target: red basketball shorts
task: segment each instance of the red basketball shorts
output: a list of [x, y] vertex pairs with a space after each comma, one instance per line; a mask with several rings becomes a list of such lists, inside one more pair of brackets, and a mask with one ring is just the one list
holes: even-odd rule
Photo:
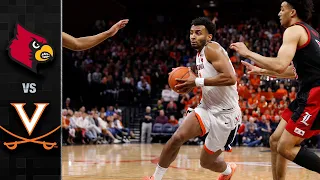
[[287, 123], [286, 130], [293, 135], [296, 136], [307, 139], [315, 135], [320, 134], [320, 87], [313, 87], [310, 91], [301, 93], [298, 94], [296, 99], [290, 103], [287, 109], [283, 112], [282, 117]]

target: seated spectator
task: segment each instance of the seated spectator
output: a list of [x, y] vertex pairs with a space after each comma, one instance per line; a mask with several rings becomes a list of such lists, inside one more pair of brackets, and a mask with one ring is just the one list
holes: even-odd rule
[[153, 109], [153, 111], [156, 111], [156, 115], [158, 115], [160, 111], [160, 110], [164, 110], [164, 107], [162, 103], [162, 100], [158, 100], [157, 103], [157, 104]]
[[290, 103], [288, 97], [289, 96], [283, 96], [279, 103], [279, 104], [284, 106], [285, 104], [289, 104]]
[[272, 98], [270, 103], [268, 105], [268, 109], [271, 111], [277, 109], [278, 109], [278, 104], [275, 98]]
[[106, 114], [105, 108], [103, 107], [102, 106], [98, 114], [100, 117], [100, 114]]
[[115, 114], [114, 107], [113, 106], [109, 106], [109, 107], [105, 114], [106, 117], [113, 116], [114, 112]]
[[149, 85], [148, 83], [142, 75], [140, 78], [140, 80], [137, 84], [137, 89], [139, 94], [140, 93], [142, 95], [149, 95], [151, 91], [150, 83]]
[[257, 108], [259, 100], [258, 102], [258, 99], [256, 97], [256, 93], [251, 93], [251, 97], [248, 99], [248, 103], [249, 109], [253, 109]]
[[281, 83], [279, 88], [276, 92], [278, 95], [282, 97], [283, 96], [288, 96], [288, 91], [284, 88], [284, 84], [282, 83]]
[[274, 98], [274, 95], [271, 87], [268, 87], [267, 92], [267, 93], [266, 97], [267, 95], [266, 100], [268, 101], [272, 101], [270, 100]]
[[253, 126], [256, 131], [258, 128], [257, 124], [255, 122], [255, 118], [254, 117], [250, 117], [249, 120], [250, 121], [246, 123], [245, 133], [246, 132], [250, 131], [249, 130], [249, 127], [252, 126]]
[[146, 113], [145, 111], [144, 117], [142, 121], [141, 134], [141, 142], [143, 143], [148, 142], [146, 143], [151, 143], [151, 135], [152, 131], [153, 117], [151, 111], [151, 107], [149, 106], [146, 107]]
[[170, 120], [169, 118], [168, 123], [172, 124], [173, 126], [179, 124], [178, 120], [176, 119], [174, 115], [170, 115]]
[[253, 125], [250, 125], [249, 127], [249, 131], [244, 134], [243, 141], [244, 145], [247, 145], [249, 147], [253, 147], [257, 146], [261, 144], [262, 137], [258, 131], [257, 131]]
[[239, 105], [242, 111], [246, 111], [244, 110], [248, 108], [247, 100], [246, 102], [243, 98], [243, 97], [240, 96], [239, 99]]
[[128, 136], [128, 134], [130, 138], [134, 139], [135, 137], [134, 133], [131, 130], [130, 132], [130, 128], [125, 128], [122, 123], [122, 118], [121, 114], [116, 114], [116, 112], [114, 115], [114, 119], [115, 127], [120, 130], [124, 133], [124, 135]]
[[129, 142], [128, 141], [124, 136], [124, 135], [121, 130], [117, 128], [115, 123], [114, 120], [114, 116], [108, 116], [107, 119], [108, 125], [108, 129], [112, 134], [112, 135], [118, 139], [120, 139], [125, 142]]
[[108, 122], [104, 120], [105, 118], [105, 114], [100, 114], [100, 118], [98, 115], [99, 114], [94, 114], [93, 119], [94, 117], [95, 123], [99, 125], [98, 127], [101, 129], [103, 137], [103, 141], [102, 142], [103, 144], [107, 143], [107, 140], [104, 138], [110, 137], [111, 139], [111, 143], [121, 143], [121, 141], [120, 140], [115, 138], [111, 132], [109, 131], [108, 126]]
[[66, 114], [66, 116], [62, 116], [62, 128], [63, 142], [69, 144], [74, 144], [73, 139], [75, 137], [71, 135], [70, 131], [74, 131], [73, 132], [74, 135], [75, 131], [74, 129], [70, 127], [70, 120], [71, 116], [70, 114]]
[[275, 131], [277, 127], [280, 122], [281, 118], [279, 115], [277, 115], [274, 117], [274, 121], [272, 122], [271, 123], [272, 132], [274, 132]]
[[269, 146], [269, 138], [272, 133], [272, 130], [270, 122], [266, 117], [267, 116], [263, 115], [261, 117], [261, 122], [259, 122], [259, 127], [262, 137], [262, 142], [264, 146]]
[[291, 102], [295, 99], [296, 99], [296, 89], [293, 85], [293, 87], [291, 87], [291, 92], [289, 94], [289, 98]]
[[86, 113], [77, 112], [75, 113], [75, 117], [76, 133], [77, 133], [81, 134], [81, 141], [84, 145], [86, 143], [85, 140], [85, 134], [88, 123], [86, 119], [83, 117], [86, 117]]
[[165, 89], [163, 89], [161, 95], [162, 95], [162, 99], [163, 101], [168, 103], [171, 99], [171, 90], [169, 86], [169, 85], [166, 84], [165, 87]]
[[261, 96], [260, 101], [258, 104], [258, 108], [261, 114], [265, 114], [264, 113], [267, 109], [268, 108], [268, 104], [265, 98], [265, 96]]
[[169, 117], [165, 116], [165, 114], [164, 110], [160, 110], [159, 116], [157, 117], [156, 118], [155, 124], [156, 123], [164, 124], [168, 123], [168, 118]]
[[66, 98], [66, 100], [63, 106], [63, 108], [68, 110], [70, 110], [68, 109], [73, 110], [73, 107], [71, 103], [71, 99], [70, 98]]
[[98, 140], [98, 136], [101, 132], [101, 130], [96, 124], [93, 118], [93, 115], [96, 113], [93, 111], [91, 111], [89, 115], [86, 117], [85, 117], [88, 122], [88, 124], [86, 130], [86, 136], [89, 138], [90, 142], [94, 142], [93, 143], [97, 141]]
[[250, 77], [250, 83], [255, 89], [259, 87], [260, 85], [260, 77], [258, 75], [254, 74], [252, 77], [251, 79]]
[[177, 112], [177, 105], [176, 104], [172, 99], [168, 104], [166, 108], [166, 114], [169, 115], [175, 115]]

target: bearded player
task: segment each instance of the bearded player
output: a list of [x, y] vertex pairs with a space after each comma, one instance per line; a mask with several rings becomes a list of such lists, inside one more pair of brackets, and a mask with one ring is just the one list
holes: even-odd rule
[[200, 163], [202, 167], [221, 174], [218, 179], [221, 180], [229, 180], [235, 171], [237, 165], [233, 163], [227, 164], [220, 155], [225, 151], [231, 151], [231, 144], [236, 134], [241, 117], [241, 111], [238, 102], [239, 97], [237, 92], [235, 71], [225, 50], [217, 43], [211, 41], [216, 31], [215, 25], [207, 18], [201, 17], [192, 21], [190, 32], [190, 39], [192, 47], [197, 50], [196, 63], [198, 71], [198, 78], [190, 76], [188, 80], [177, 79], [181, 84], [177, 85], [176, 89], [182, 92], [187, 92], [188, 90], [197, 86], [202, 88], [202, 99], [199, 106], [192, 112], [188, 114], [184, 122], [165, 145], [160, 156], [160, 160], [152, 177], [146, 177], [145, 180], [152, 179], [157, 180], [161, 180], [170, 164], [175, 160], [181, 146], [188, 140], [195, 137], [204, 135], [208, 133], [205, 143], [200, 156]]
[[121, 29], [125, 27], [129, 20], [127, 19], [123, 19], [125, 20], [121, 20], [115, 24], [108, 30], [99, 34], [92, 36], [91, 36], [76, 38], [64, 32], [62, 32], [62, 35], [63, 47], [67, 48], [74, 51], [80, 51], [84, 50], [89, 49], [99, 44], [105, 40], [113, 36]]
[[296, 77], [299, 84], [299, 90], [296, 98], [282, 114], [282, 119], [276, 130], [270, 138], [270, 143], [272, 154], [272, 166], [273, 178], [276, 180], [285, 179], [286, 169], [286, 159], [292, 161], [301, 166], [313, 171], [320, 173], [320, 158], [314, 152], [299, 146], [302, 141], [320, 133], [320, 42], [319, 33], [305, 22], [311, 18], [313, 9], [313, 4], [312, 0], [287, 0], [282, 2], [279, 14], [281, 25], [286, 28], [283, 37], [283, 43], [276, 58], [265, 57], [253, 52], [249, 51], [245, 45], [239, 42], [230, 45], [230, 48], [235, 50], [244, 57], [248, 58], [257, 64], [261, 68], [255, 67], [247, 63], [243, 62], [253, 73], [282, 77]]

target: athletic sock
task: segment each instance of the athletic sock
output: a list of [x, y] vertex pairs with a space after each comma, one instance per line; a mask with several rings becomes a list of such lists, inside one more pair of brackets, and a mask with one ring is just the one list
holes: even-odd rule
[[232, 170], [229, 164], [227, 164], [227, 167], [225, 171], [221, 173], [224, 175], [230, 175], [232, 172]]
[[154, 176], [154, 180], [162, 180], [162, 179], [164, 175], [167, 170], [167, 168], [160, 167], [158, 163], [155, 171], [153, 175]]
[[320, 157], [316, 155], [316, 154], [306, 148], [301, 147], [301, 148], [297, 155], [293, 161], [295, 163], [309, 170], [314, 171], [320, 173]]

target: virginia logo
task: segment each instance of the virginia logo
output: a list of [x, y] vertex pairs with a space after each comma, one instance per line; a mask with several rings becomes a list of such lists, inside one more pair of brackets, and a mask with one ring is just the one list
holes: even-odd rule
[[[25, 111], [23, 107], [24, 107], [25, 103], [11, 103], [11, 104], [16, 110], [30, 137], [32, 133], [37, 124], [40, 119], [42, 114], [45, 109], [49, 104], [50, 103], [35, 103], [36, 107], [36, 109], [33, 115], [30, 120], [29, 118]], [[21, 141], [8, 142], [4, 142], [4, 144], [8, 149], [12, 150], [16, 149], [19, 144], [27, 143], [31, 143], [42, 144], [45, 150], [50, 150], [54, 147], [57, 147], [57, 142], [53, 142], [37, 141], [43, 138], [48, 136], [56, 131], [61, 127], [59, 126], [53, 130], [41, 136], [34, 138], [30, 139], [19, 136], [9, 131], [1, 126], [0, 125], [0, 129], [1, 129], [10, 135], [17, 138], [21, 140]]]
[[53, 60], [54, 56], [53, 48], [49, 45], [47, 39], [39, 35], [37, 35], [27, 30], [22, 26], [18, 24], [17, 23], [15, 33], [15, 37], [10, 41], [8, 49], [9, 57], [14, 61], [34, 72], [37, 73], [38, 71], [37, 67], [38, 63], [42, 63], [46, 62], [51, 61]]

